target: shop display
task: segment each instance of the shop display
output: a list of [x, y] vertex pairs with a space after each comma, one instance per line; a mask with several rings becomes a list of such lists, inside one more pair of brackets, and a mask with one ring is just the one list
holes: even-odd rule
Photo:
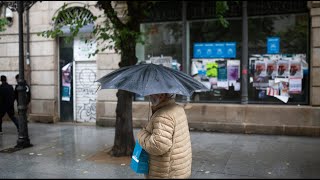
[[212, 58], [214, 59], [192, 59], [191, 71], [191, 75], [196, 79], [206, 86], [208, 88], [212, 90], [217, 89], [224, 89], [229, 90], [229, 87], [233, 86], [235, 91], [240, 91], [240, 61], [238, 60], [224, 59], [217, 58], [217, 59]]
[[286, 103], [292, 94], [302, 94], [302, 84], [304, 72], [308, 72], [308, 64], [306, 61], [306, 54], [277, 54], [273, 55], [269, 54], [255, 54], [250, 56], [249, 60], [250, 66], [250, 82], [255, 89], [260, 91], [259, 92], [258, 98], [264, 97], [259, 93], [264, 93], [268, 96], [273, 96]]
[[193, 58], [235, 58], [236, 56], [236, 43], [234, 42], [217, 42], [211, 43], [194, 43], [194, 49]]
[[240, 91], [240, 60], [230, 59], [236, 57], [236, 42], [208, 42], [206, 43], [194, 43], [194, 50], [192, 62], [191, 67], [191, 75], [203, 84], [208, 88], [216, 92], [218, 92], [214, 90], [229, 90], [230, 88], [234, 91]]

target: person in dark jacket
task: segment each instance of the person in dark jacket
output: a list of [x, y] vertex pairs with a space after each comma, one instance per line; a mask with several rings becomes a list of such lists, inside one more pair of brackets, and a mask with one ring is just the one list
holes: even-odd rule
[[[25, 86], [26, 84], [26, 105], [28, 105], [30, 103], [31, 97], [30, 87], [26, 82]], [[18, 74], [15, 76], [17, 84], [15, 87], [14, 94], [15, 92], [15, 100], [17, 101], [17, 105], [19, 103], [18, 100], [18, 89], [17, 91], [18, 86], [19, 74]]]
[[2, 129], [2, 119], [5, 115], [7, 113], [9, 117], [13, 122], [18, 130], [19, 130], [19, 127], [17, 118], [15, 117], [14, 104], [15, 97], [14, 92], [13, 86], [7, 83], [7, 79], [6, 76], [2, 75], [1, 78], [0, 93], [0, 134], [3, 134]]

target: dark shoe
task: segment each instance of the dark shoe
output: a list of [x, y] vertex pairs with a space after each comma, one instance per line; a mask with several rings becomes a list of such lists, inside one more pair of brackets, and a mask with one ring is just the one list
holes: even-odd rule
[[1, 131], [0, 131], [0, 135], [5, 134]]

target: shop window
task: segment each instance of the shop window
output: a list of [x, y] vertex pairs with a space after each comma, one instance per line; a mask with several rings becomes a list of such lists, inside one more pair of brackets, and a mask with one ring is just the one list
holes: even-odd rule
[[[249, 72], [248, 97], [250, 103], [277, 104], [281, 104], [285, 103], [290, 104], [308, 104], [309, 80], [309, 64], [308, 51], [309, 21], [307, 12], [300, 14], [278, 15], [271, 16], [249, 17], [248, 22], [248, 28]], [[276, 37], [277, 41], [275, 44], [268, 45], [268, 39], [271, 39]], [[271, 45], [278, 48], [276, 51], [272, 51]]]
[[[161, 64], [168, 67], [178, 70], [182, 70], [182, 22], [165, 22], [163, 23], [147, 23], [141, 24], [140, 28], [144, 35], [143, 40], [145, 44], [137, 44], [136, 53], [139, 63], [150, 63]], [[147, 100], [147, 98], [136, 95], [136, 100]], [[181, 99], [181, 96], [177, 95], [177, 99]]]
[[[240, 103], [241, 97], [241, 84], [240, 71], [241, 45], [242, 33], [241, 29], [242, 25], [242, 20], [239, 18], [228, 18], [229, 24], [227, 28], [223, 27], [219, 21], [215, 20], [206, 20], [190, 22], [190, 41], [191, 75], [210, 89], [210, 91], [202, 92], [195, 92], [191, 98], [191, 102], [213, 102]], [[199, 51], [194, 47], [199, 44], [206, 46], [219, 46], [217, 45], [225, 46], [231, 43], [235, 43], [234, 56], [228, 57], [224, 55], [219, 56], [219, 49], [217, 49], [217, 54], [215, 54], [216, 49], [214, 47]], [[202, 56], [196, 53], [208, 53]]]
[[144, 44], [138, 46], [137, 50], [137, 54], [139, 61], [145, 61], [149, 60], [154, 57], [169, 57], [181, 64], [182, 60], [182, 23], [171, 22], [169, 23], [151, 23], [141, 24], [141, 30], [144, 34]]

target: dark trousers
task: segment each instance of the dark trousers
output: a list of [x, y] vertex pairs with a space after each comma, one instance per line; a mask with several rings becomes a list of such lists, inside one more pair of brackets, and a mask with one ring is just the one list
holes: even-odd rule
[[2, 131], [2, 119], [5, 115], [7, 113], [9, 117], [13, 122], [15, 125], [18, 131], [19, 128], [18, 121], [16, 117], [15, 118], [14, 106], [11, 106], [11, 107], [3, 109], [0, 110], [0, 131]]

